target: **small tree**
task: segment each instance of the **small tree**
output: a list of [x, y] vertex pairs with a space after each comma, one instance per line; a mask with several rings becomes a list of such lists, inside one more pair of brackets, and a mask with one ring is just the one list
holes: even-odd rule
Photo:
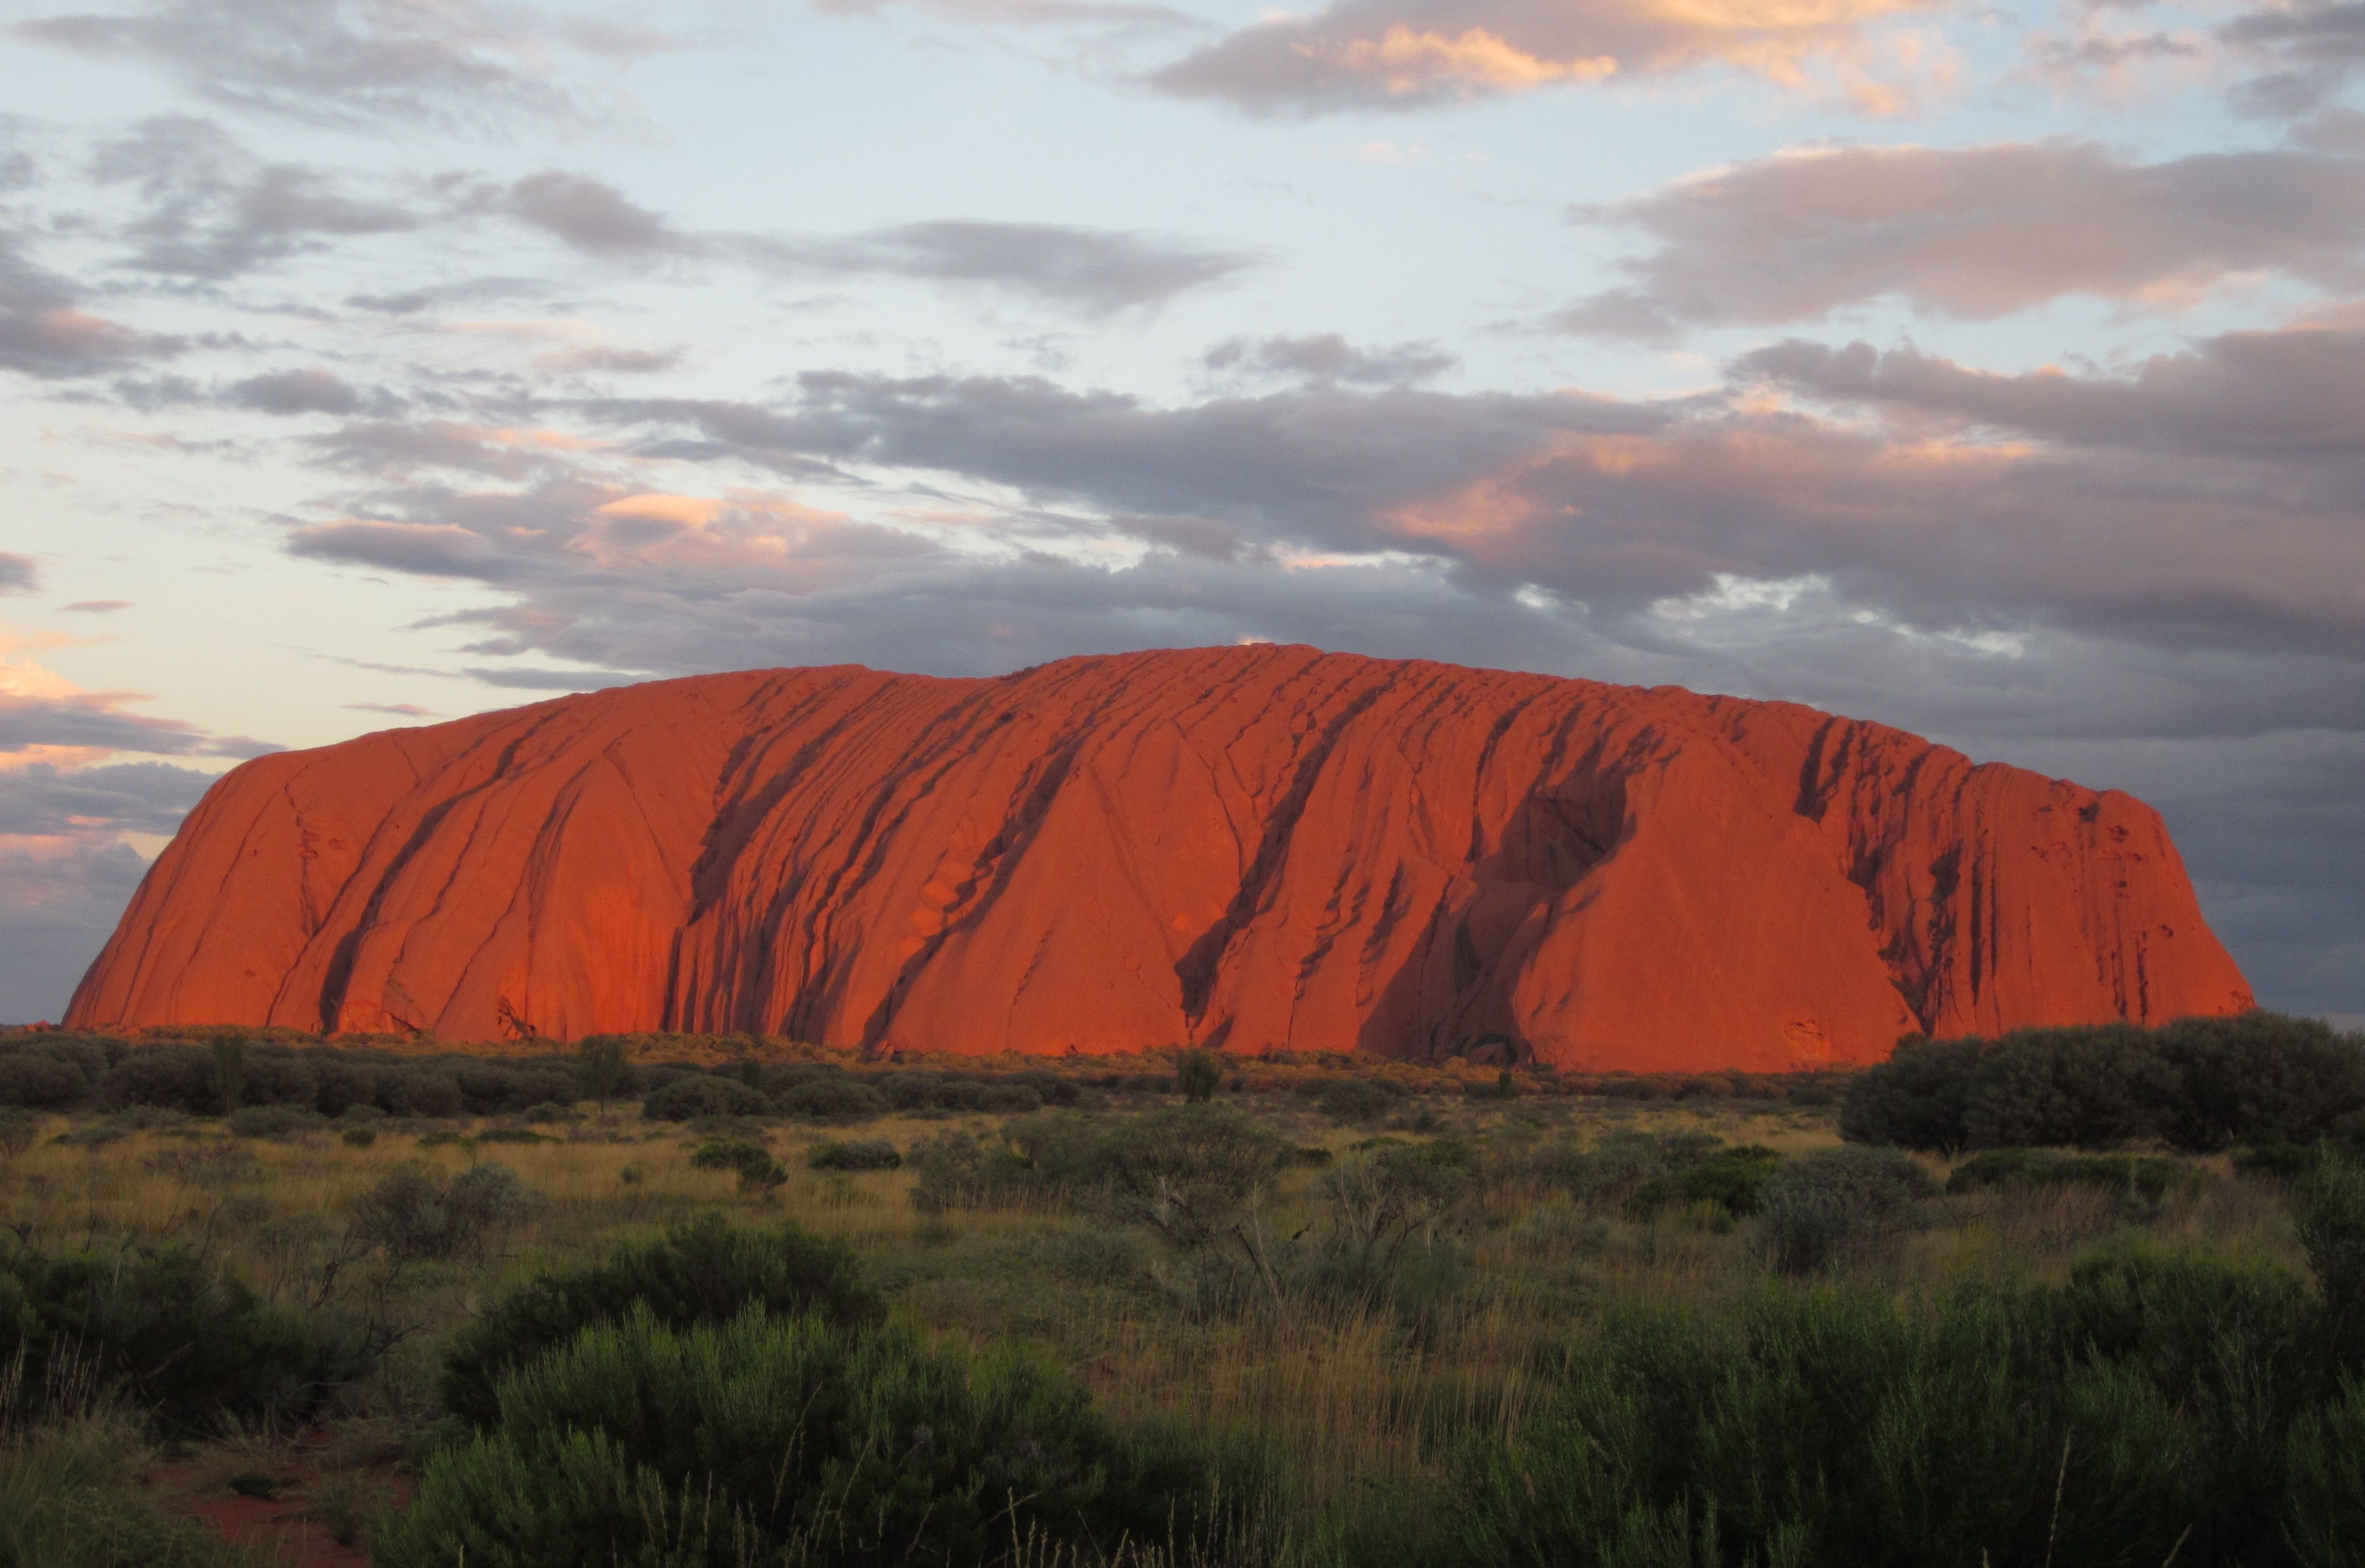
[[1222, 1072], [1220, 1061], [1215, 1052], [1204, 1047], [1184, 1050], [1177, 1058], [1176, 1068], [1177, 1083], [1188, 1103], [1204, 1103], [1211, 1100], [1220, 1086]]
[[630, 1070], [626, 1043], [620, 1036], [605, 1035], [587, 1036], [577, 1047], [584, 1092], [605, 1111], [609, 1103], [622, 1092], [629, 1079]]
[[242, 1036], [228, 1034], [216, 1036], [211, 1046], [215, 1084], [225, 1115], [240, 1107], [247, 1070], [246, 1042]]

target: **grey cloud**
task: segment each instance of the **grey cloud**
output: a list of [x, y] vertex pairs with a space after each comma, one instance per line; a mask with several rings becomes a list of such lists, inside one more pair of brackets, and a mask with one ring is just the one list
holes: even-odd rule
[[482, 683], [502, 689], [565, 692], [595, 690], [628, 684], [646, 678], [648, 674], [600, 669], [569, 670], [550, 670], [534, 668], [469, 666], [465, 673]]
[[783, 276], [891, 277], [981, 286], [1040, 303], [1098, 316], [1163, 303], [1183, 293], [1220, 284], [1261, 263], [1259, 253], [1211, 246], [1178, 236], [1045, 223], [943, 219], [896, 225], [849, 235], [787, 237], [685, 230], [603, 180], [563, 171], [544, 171], [504, 185], [477, 185], [464, 199], [468, 209], [507, 216], [591, 256], [644, 263], [672, 260], [733, 261]]
[[2303, 0], [2298, 4], [2260, 6], [2224, 26], [2217, 36], [2238, 50], [2264, 57], [2265, 68], [2241, 84], [2235, 95], [2237, 105], [2261, 114], [2292, 118], [2321, 108], [2365, 67], [2365, 4], [2358, 0]]
[[621, 191], [602, 181], [563, 171], [549, 170], [524, 176], [506, 186], [480, 188], [471, 200], [482, 209], [502, 213], [585, 252], [602, 254], [634, 256], [693, 253], [705, 250], [707, 242], [675, 230], [664, 217], [628, 199]]
[[0, 551], [0, 593], [30, 591], [38, 588], [39, 580], [39, 564], [30, 556]]
[[30, 263], [0, 235], [0, 368], [44, 378], [68, 378], [99, 374], [180, 353], [188, 346], [185, 339], [139, 330], [82, 309], [77, 293], [62, 278]]
[[75, 841], [61, 846], [31, 846], [0, 841], [0, 877], [10, 895], [0, 902], [0, 947], [10, 960], [0, 968], [0, 1021], [22, 1024], [59, 1019], [86, 967], [108, 936], [147, 868], [137, 853], [122, 844]]
[[1568, 331], [1653, 337], [1690, 326], [1758, 325], [1812, 319], [1842, 308], [1894, 296], [1937, 315], [1988, 319], [2073, 294], [2114, 298], [2202, 292], [2237, 276], [2267, 272], [2337, 288], [2365, 283], [2365, 162], [2292, 151], [2198, 155], [2150, 165], [2124, 162], [2089, 143], [2043, 143], [1960, 149], [1853, 147], [1764, 158], [1621, 202], [1575, 210], [1576, 221], [1634, 230], [1654, 246], [1623, 265], [1634, 285], [1582, 300], [1556, 319]]
[[521, 574], [516, 563], [503, 556], [491, 543], [458, 525], [390, 521], [352, 521], [305, 526], [291, 533], [288, 548], [296, 555], [342, 564], [364, 566], [422, 576], [501, 581]]
[[112, 613], [135, 607], [135, 601], [118, 599], [100, 599], [71, 602], [62, 607], [65, 611], [101, 614]]
[[1435, 378], [1459, 364], [1458, 358], [1433, 342], [1412, 342], [1369, 349], [1356, 347], [1336, 333], [1297, 336], [1279, 335], [1257, 339], [1238, 336], [1219, 343], [1204, 353], [1202, 363], [1211, 370], [1379, 386], [1415, 384]]
[[587, 109], [564, 73], [573, 63], [627, 58], [671, 44], [664, 34], [588, 25], [517, 0], [451, 0], [427, 6], [398, 0], [133, 0], [117, 10], [49, 16], [16, 25], [16, 37], [95, 57], [139, 60], [163, 69], [202, 97], [239, 109], [338, 127], [475, 124], [518, 115], [579, 116]]
[[132, 833], [170, 835], [216, 776], [163, 763], [116, 764], [68, 770], [36, 763], [0, 773], [0, 836], [64, 837]]
[[346, 710], [414, 719], [435, 717], [435, 711], [417, 704], [405, 703], [353, 702], [342, 704]]
[[101, 145], [92, 162], [92, 174], [102, 184], [128, 185], [140, 197], [142, 211], [121, 233], [132, 248], [126, 265], [154, 274], [212, 281], [231, 278], [342, 240], [413, 230], [432, 221], [432, 213], [386, 196], [353, 194], [343, 176], [319, 168], [259, 159], [211, 120], [187, 116], [160, 116], [140, 122], [130, 133]]
[[761, 250], [790, 269], [848, 275], [883, 275], [983, 286], [1043, 303], [1100, 316], [1162, 303], [1184, 293], [1226, 282], [1261, 263], [1254, 252], [1216, 248], [1175, 236], [1042, 223], [939, 220], [890, 227], [843, 238], [767, 244]]
[[2295, 330], [2228, 333], [2207, 339], [2184, 353], [2153, 356], [2125, 375], [2077, 375], [2057, 370], [2009, 375], [1982, 372], [1908, 348], [1879, 351], [1861, 341], [1838, 349], [1793, 340], [1754, 352], [1735, 364], [1736, 375], [1774, 380], [1817, 398], [1915, 412], [2059, 441], [2185, 454], [2201, 452], [2277, 464], [2309, 459], [2327, 465], [2337, 494], [2365, 469], [2365, 330]]
[[535, 356], [536, 368], [561, 373], [600, 373], [622, 375], [656, 375], [678, 367], [686, 356], [680, 349], [641, 349], [598, 345], [589, 345], [564, 349]]
[[41, 746], [88, 748], [155, 756], [213, 756], [244, 757], [280, 748], [273, 743], [240, 736], [215, 736], [187, 722], [123, 711], [122, 703], [139, 699], [129, 694], [95, 692], [59, 697], [0, 696], [0, 754], [17, 753]]
[[236, 383], [228, 389], [228, 399], [237, 406], [266, 413], [290, 415], [306, 413], [351, 414], [364, 407], [363, 394], [327, 370], [309, 369], [264, 373]]

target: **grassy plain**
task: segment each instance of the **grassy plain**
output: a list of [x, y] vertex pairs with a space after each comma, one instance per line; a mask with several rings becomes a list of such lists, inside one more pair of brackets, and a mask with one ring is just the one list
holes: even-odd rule
[[[271, 1137], [236, 1137], [211, 1117], [146, 1129], [93, 1114], [44, 1116], [30, 1147], [0, 1159], [0, 1218], [27, 1244], [57, 1254], [186, 1243], [274, 1302], [304, 1309], [364, 1304], [399, 1336], [365, 1381], [336, 1393], [329, 1418], [300, 1431], [252, 1429], [172, 1450], [147, 1472], [166, 1508], [224, 1522], [248, 1504], [249, 1555], [314, 1563], [360, 1560], [333, 1538], [366, 1536], [366, 1516], [403, 1496], [406, 1473], [438, 1430], [437, 1371], [445, 1337], [503, 1292], [541, 1272], [582, 1265], [703, 1213], [755, 1227], [788, 1221], [848, 1244], [893, 1313], [936, 1341], [972, 1347], [1022, 1343], [1075, 1376], [1118, 1418], [1161, 1417], [1257, 1452], [1287, 1484], [1288, 1529], [1305, 1534], [1361, 1497], [1436, 1498], [1452, 1456], [1475, 1435], [1514, 1435], [1531, 1414], [1541, 1360], [1624, 1306], [1728, 1307], [1770, 1276], [1757, 1222], [1700, 1204], [1631, 1213], [1631, 1183], [1586, 1191], [1541, 1173], [1564, 1158], [1643, 1136], [1701, 1135], [1794, 1158], [1838, 1145], [1833, 1107], [1779, 1099], [1630, 1100], [1529, 1092], [1503, 1100], [1448, 1092], [1401, 1100], [1367, 1120], [1338, 1120], [1300, 1094], [1221, 1093], [1300, 1155], [1255, 1201], [1253, 1223], [1276, 1238], [1308, 1234], [1337, 1201], [1329, 1175], [1373, 1138], [1473, 1148], [1483, 1179], [1423, 1223], [1434, 1266], [1417, 1288], [1384, 1302], [1295, 1294], [1254, 1311], [1210, 1303], [1197, 1264], [1145, 1227], [1053, 1200], [928, 1212], [913, 1203], [914, 1170], [808, 1170], [813, 1148], [846, 1137], [885, 1139], [901, 1151], [953, 1130], [992, 1140], [1007, 1117], [990, 1114], [893, 1114], [849, 1127], [768, 1118], [678, 1124], [644, 1120], [631, 1102], [530, 1123], [520, 1116], [380, 1121], [352, 1137], [334, 1120]], [[2093, 1187], [2020, 1189], [1931, 1199], [1914, 1226], [1833, 1267], [1855, 1286], [1924, 1303], [1967, 1281], [2060, 1282], [2081, 1256], [2123, 1244], [2305, 1271], [2281, 1191], [2210, 1159], [2206, 1182], [2151, 1204]], [[423, 1170], [447, 1179], [495, 1161], [513, 1170], [527, 1196], [518, 1213], [454, 1257], [398, 1259], [353, 1247], [355, 1212], [393, 1174]], [[691, 1160], [716, 1136], [765, 1144], [789, 1175], [769, 1192]], [[1118, 1126], [1177, 1101], [1171, 1093], [1112, 1092], [1067, 1115]], [[279, 1497], [233, 1504], [232, 1480], [275, 1477]], [[1922, 1157], [1941, 1186], [1949, 1162]]]

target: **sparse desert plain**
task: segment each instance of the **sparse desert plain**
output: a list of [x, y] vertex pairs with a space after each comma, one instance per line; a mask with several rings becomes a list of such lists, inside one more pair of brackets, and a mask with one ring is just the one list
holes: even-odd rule
[[129, 1037], [25, 1031], [0, 1041], [0, 1328], [12, 1338], [0, 1472], [0, 1561], [30, 1563], [1082, 1563], [2340, 1562], [2365, 1524], [2365, 1049], [2317, 1024], [2260, 1014], [1905, 1046], [1891, 1062], [1852, 1071], [1600, 1075], [1347, 1056], [868, 1057], [744, 1036], [595, 1036], [568, 1050], [473, 1056], [420, 1044], [190, 1030]]

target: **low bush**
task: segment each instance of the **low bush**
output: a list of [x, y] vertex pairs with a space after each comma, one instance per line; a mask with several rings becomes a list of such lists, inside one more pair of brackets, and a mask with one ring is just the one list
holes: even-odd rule
[[762, 1092], [734, 1079], [700, 1073], [678, 1078], [649, 1094], [643, 1103], [643, 1114], [645, 1119], [680, 1122], [709, 1116], [759, 1115], [770, 1108]]
[[1020, 1562], [1104, 1562], [1125, 1542], [1187, 1540], [1209, 1512], [1207, 1467], [1175, 1439], [1114, 1427], [1072, 1383], [1024, 1360], [926, 1350], [908, 1330], [843, 1330], [817, 1316], [779, 1317], [753, 1309], [724, 1323], [673, 1326], [646, 1310], [591, 1330], [500, 1382], [494, 1416], [474, 1439], [429, 1461], [413, 1506], [381, 1531], [376, 1558], [387, 1568], [639, 1562], [685, 1568], [790, 1562], [814, 1568], [896, 1563], [966, 1568]]
[[227, 1568], [240, 1557], [201, 1524], [164, 1514], [141, 1490], [140, 1473], [147, 1456], [136, 1426], [101, 1414], [20, 1433], [0, 1441], [0, 1568]]
[[105, 1054], [95, 1047], [37, 1041], [0, 1043], [0, 1105], [43, 1111], [60, 1111], [82, 1107], [94, 1102], [108, 1066]]
[[1958, 1194], [2001, 1189], [2085, 1187], [2157, 1204], [2171, 1194], [2196, 1193], [2205, 1188], [2212, 1179], [2209, 1172], [2168, 1158], [2119, 1155], [2076, 1155], [2044, 1149], [2000, 1148], [1981, 1152], [1954, 1170], [1945, 1187], [1948, 1193]]
[[247, 1137], [281, 1137], [319, 1127], [324, 1119], [309, 1109], [282, 1104], [249, 1105], [230, 1114], [225, 1120], [226, 1129], [234, 1136]]
[[337, 1327], [266, 1304], [237, 1278], [215, 1269], [182, 1246], [53, 1255], [0, 1238], [0, 1366], [32, 1387], [83, 1368], [168, 1434], [207, 1430], [230, 1420], [270, 1419], [310, 1411], [329, 1388], [363, 1374], [370, 1361], [368, 1350]]
[[425, 1166], [411, 1166], [388, 1174], [364, 1194], [356, 1204], [353, 1224], [356, 1238], [399, 1260], [443, 1259], [482, 1252], [506, 1228], [531, 1215], [540, 1200], [508, 1166], [487, 1162], [450, 1179]]
[[[2067, 1286], [1967, 1291], [1921, 1309], [1882, 1296], [1824, 1289], [1767, 1288], [1732, 1309], [1621, 1312], [1549, 1372], [1516, 1439], [1476, 1445], [1455, 1479], [1436, 1540], [1386, 1555], [1435, 1564], [1844, 1563], [1864, 1568], [1978, 1568], [1988, 1563], [2291, 1563], [2290, 1545], [2335, 1540], [2360, 1518], [2357, 1439], [2365, 1435], [2353, 1388], [2319, 1400], [2306, 1393], [2305, 1294], [2289, 1275], [2136, 1257], [2083, 1267]], [[2298, 1562], [2348, 1561], [2302, 1550]]]
[[849, 1139], [826, 1141], [816, 1146], [808, 1153], [808, 1168], [819, 1170], [864, 1171], [899, 1169], [904, 1159], [891, 1143], [883, 1139]]
[[1843, 1109], [1840, 1130], [1848, 1140], [1955, 1153], [1981, 1148], [2063, 1146], [2099, 1151], [2155, 1137], [2181, 1151], [2206, 1154], [2242, 1143], [2305, 1145], [2365, 1126], [2365, 1036], [2337, 1034], [2324, 1022], [2258, 1011], [2232, 1017], [2183, 1019], [2151, 1030], [2126, 1025], [2023, 1030], [1996, 1039], [1908, 1040], [1889, 1059], [1853, 1076]]
[[1689, 1164], [1645, 1181], [1626, 1199], [1623, 1208], [1626, 1217], [1643, 1222], [1665, 1209], [1705, 1205], [1728, 1219], [1744, 1218], [1759, 1213], [1765, 1186], [1783, 1161], [1780, 1154], [1756, 1144], [1714, 1149]]
[[788, 1088], [772, 1103], [782, 1114], [819, 1121], [846, 1122], [874, 1119], [886, 1114], [890, 1108], [886, 1098], [875, 1089], [851, 1078], [835, 1075], [811, 1079]]
[[666, 1325], [721, 1324], [753, 1305], [783, 1316], [813, 1312], [831, 1323], [846, 1326], [873, 1322], [882, 1315], [880, 1300], [859, 1279], [849, 1249], [790, 1226], [766, 1232], [736, 1230], [712, 1215], [673, 1230], [660, 1241], [623, 1248], [598, 1266], [540, 1277], [502, 1297], [485, 1314], [452, 1336], [439, 1389], [448, 1410], [476, 1426], [488, 1426], [498, 1416], [497, 1386], [503, 1376], [595, 1325], [618, 1322], [640, 1306]]
[[1328, 1082], [1321, 1090], [1316, 1103], [1322, 1114], [1342, 1123], [1368, 1123], [1385, 1115], [1395, 1107], [1400, 1097], [1395, 1086], [1381, 1080], [1367, 1078], [1338, 1078]]
[[1919, 1222], [1922, 1200], [1936, 1193], [1936, 1182], [1911, 1157], [1890, 1150], [1846, 1147], [1815, 1153], [1777, 1168], [1760, 1188], [1759, 1244], [1771, 1263], [1784, 1273], [1802, 1273], [1860, 1259]]

